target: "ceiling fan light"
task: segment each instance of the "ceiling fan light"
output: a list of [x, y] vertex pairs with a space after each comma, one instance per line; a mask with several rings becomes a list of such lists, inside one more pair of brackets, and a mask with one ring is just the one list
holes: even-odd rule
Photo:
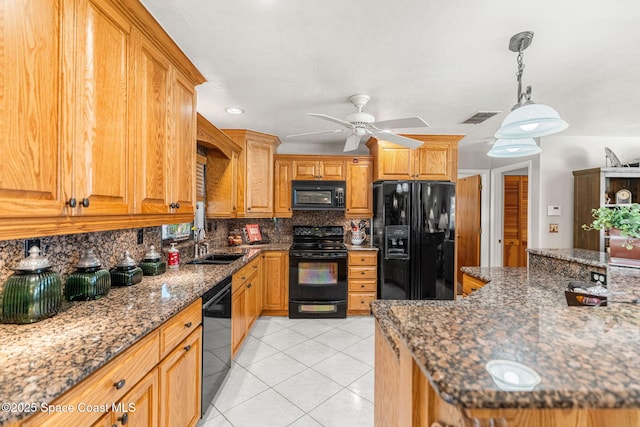
[[502, 158], [524, 157], [537, 154], [542, 151], [533, 138], [525, 138], [523, 139], [500, 139], [496, 140], [490, 151], [486, 154], [491, 157]]
[[517, 108], [510, 112], [504, 120], [500, 129], [495, 133], [495, 138], [515, 139], [532, 138], [545, 136], [557, 133], [564, 130], [568, 127], [568, 123], [561, 118], [557, 111], [547, 105], [531, 103], [525, 105]]

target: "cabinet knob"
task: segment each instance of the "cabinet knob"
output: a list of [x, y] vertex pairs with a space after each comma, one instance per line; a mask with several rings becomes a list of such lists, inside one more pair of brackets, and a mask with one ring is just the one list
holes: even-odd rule
[[114, 382], [114, 387], [119, 390], [123, 388], [124, 387], [126, 383], [125, 379], [121, 379], [121, 380], [115, 383]]
[[180, 203], [179, 202], [175, 204], [175, 206], [178, 210], [180, 207]]
[[190, 321], [186, 323], [185, 326], [186, 328], [190, 328], [192, 326], [192, 322]]
[[75, 208], [77, 205], [77, 200], [74, 198], [70, 198], [67, 203], [67, 205], [71, 207], [71, 208]]
[[247, 207], [247, 211], [250, 211], [251, 209], [251, 207]]
[[191, 347], [191, 345], [188, 345], [184, 347], [184, 349], [186, 352], [190, 351]]
[[172, 203], [168, 206], [172, 209], [175, 209], [176, 208], [176, 204], [175, 203]]
[[249, 283], [247, 286], [247, 289], [251, 288], [252, 284], [253, 283]]
[[363, 271], [361, 271], [361, 275], [365, 275], [365, 272]]
[[120, 417], [116, 419], [121, 422], [122, 425], [126, 425], [128, 422], [128, 414], [126, 413]]
[[365, 288], [365, 285], [363, 284], [362, 283], [361, 288]]
[[82, 202], [82, 206], [86, 208], [89, 207], [90, 203], [89, 199], [87, 198], [83, 198], [81, 204]]

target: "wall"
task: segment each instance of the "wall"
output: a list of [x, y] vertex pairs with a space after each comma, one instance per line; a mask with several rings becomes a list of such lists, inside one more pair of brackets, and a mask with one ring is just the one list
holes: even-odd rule
[[[540, 220], [540, 226], [538, 230], [538, 248], [571, 248], [573, 244], [573, 171], [590, 168], [611, 166], [606, 162], [604, 147], [608, 147], [614, 151], [623, 164], [633, 162], [640, 158], [640, 138], [632, 138], [549, 136], [541, 139], [540, 170], [539, 176], [540, 198], [538, 215]], [[547, 217], [547, 209], [549, 205], [561, 206], [562, 216]], [[559, 233], [548, 233], [548, 223], [559, 223]]]

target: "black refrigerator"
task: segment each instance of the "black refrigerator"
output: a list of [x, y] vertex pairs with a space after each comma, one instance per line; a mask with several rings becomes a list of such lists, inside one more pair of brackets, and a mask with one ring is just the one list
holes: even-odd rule
[[449, 300], [454, 298], [455, 276], [455, 183], [432, 181], [382, 181], [374, 183], [374, 215], [372, 229], [373, 243], [378, 249], [378, 299], [408, 299], [417, 300], [428, 299]]

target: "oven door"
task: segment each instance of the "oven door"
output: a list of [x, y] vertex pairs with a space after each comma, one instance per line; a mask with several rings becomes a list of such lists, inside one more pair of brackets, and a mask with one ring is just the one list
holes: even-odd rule
[[347, 253], [336, 253], [328, 256], [318, 253], [297, 254], [290, 252], [289, 295], [291, 301], [346, 301], [347, 297]]

